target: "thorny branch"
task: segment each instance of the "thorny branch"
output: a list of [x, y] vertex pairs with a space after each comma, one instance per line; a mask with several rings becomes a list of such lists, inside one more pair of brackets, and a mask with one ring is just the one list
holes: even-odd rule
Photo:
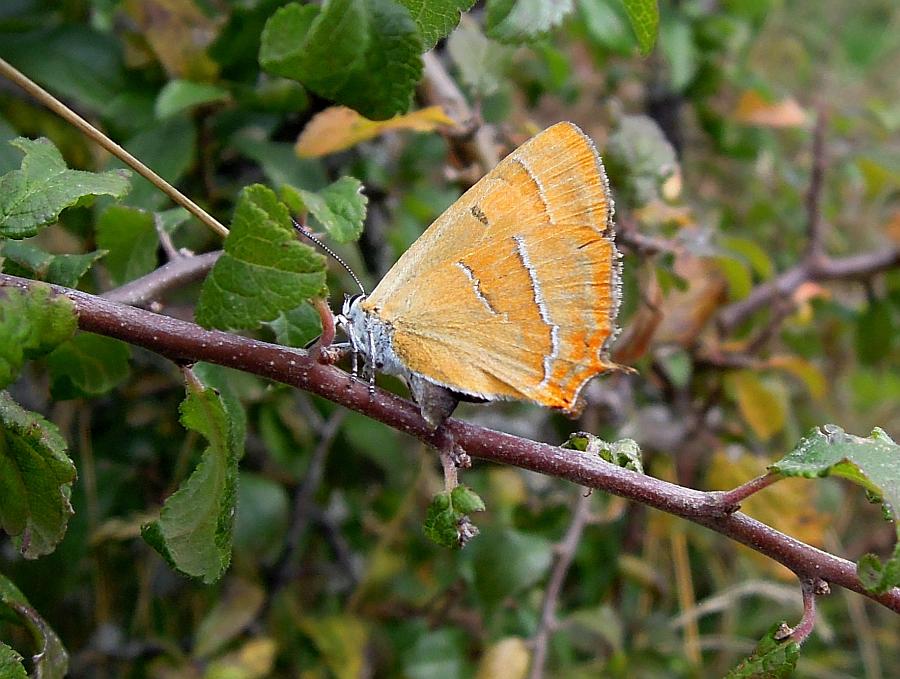
[[[814, 577], [855, 591], [900, 614], [900, 587], [879, 595], [865, 590], [856, 575], [856, 564], [801, 542], [739, 512], [728, 513], [718, 495], [686, 488], [619, 467], [596, 457], [517, 437], [451, 418], [446, 424], [446, 432], [471, 456], [564, 479], [583, 486], [603, 490], [695, 522], [746, 545], [786, 566], [800, 577]], [[68, 297], [75, 305], [80, 329], [123, 340], [179, 361], [206, 361], [265, 377], [304, 389], [434, 445], [442, 435], [429, 430], [414, 403], [379, 389], [370, 395], [368, 385], [331, 366], [317, 363], [304, 351], [275, 345], [219, 331], [209, 331], [190, 323], [59, 286], [51, 286], [55, 293]], [[0, 273], [0, 287], [30, 289], [46, 284]]]

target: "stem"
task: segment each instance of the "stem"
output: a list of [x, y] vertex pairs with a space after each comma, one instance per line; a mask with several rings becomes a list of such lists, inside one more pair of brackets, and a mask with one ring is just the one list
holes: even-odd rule
[[[881, 594], [866, 591], [856, 576], [856, 564], [813, 547], [738, 512], [731, 514], [724, 512], [719, 495], [686, 488], [619, 467], [596, 457], [500, 432], [451, 418], [435, 433], [421, 417], [417, 405], [380, 389], [370, 394], [369, 385], [332, 366], [317, 363], [306, 352], [218, 331], [209, 331], [191, 323], [128, 306], [120, 305], [79, 291], [53, 285], [52, 290], [74, 302], [80, 329], [127, 341], [178, 361], [207, 361], [265, 377], [306, 390], [415, 437], [431, 445], [438, 445], [447, 433], [469, 455], [571, 481], [579, 485], [603, 490], [697, 523], [748, 546], [789, 568], [800, 577], [817, 577], [863, 595], [900, 614], [900, 587]], [[0, 273], [0, 287], [8, 286], [27, 290], [47, 284]]]
[[228, 235], [228, 229], [193, 201], [90, 123], [0, 57], [0, 74], [13, 82], [43, 105], [61, 117], [99, 145], [149, 181], [174, 202], [187, 210], [205, 225], [223, 238]]

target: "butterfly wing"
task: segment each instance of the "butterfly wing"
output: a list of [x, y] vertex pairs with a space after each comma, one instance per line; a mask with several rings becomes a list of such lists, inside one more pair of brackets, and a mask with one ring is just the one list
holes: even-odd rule
[[394, 350], [409, 368], [438, 384], [478, 397], [528, 399], [547, 406], [572, 409], [582, 386], [592, 376], [613, 366], [605, 357], [605, 345], [613, 333], [618, 299], [618, 256], [612, 238], [612, 206], [602, 164], [591, 141], [574, 125], [562, 122], [541, 133], [516, 150], [451, 206], [410, 248], [364, 303], [364, 308], [392, 325]]

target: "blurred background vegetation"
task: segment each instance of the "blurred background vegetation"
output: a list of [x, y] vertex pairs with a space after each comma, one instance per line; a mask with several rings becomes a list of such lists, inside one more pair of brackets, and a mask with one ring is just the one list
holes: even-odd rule
[[[394, 430], [294, 390], [235, 372], [226, 375], [248, 410], [232, 568], [220, 583], [210, 587], [176, 575], [139, 537], [139, 527], [192, 469], [202, 446], [176, 419], [184, 388], [176, 365], [134, 349], [129, 367], [107, 365], [95, 398], [50, 383], [40, 364], [29, 369], [12, 390], [19, 401], [53, 419], [68, 440], [79, 473], [67, 535], [54, 554], [26, 563], [0, 535], [0, 567], [59, 634], [71, 654], [72, 677], [522, 677], [557, 544], [579, 506], [590, 513], [560, 595], [546, 666], [550, 677], [720, 676], [744, 657], [773, 622], [800, 618], [800, 589], [786, 570], [704, 529], [597, 492], [584, 501], [581, 488], [532, 473], [479, 463], [463, 477], [487, 502], [479, 537], [459, 553], [438, 547], [423, 537], [423, 512], [443, 483], [434, 454]], [[723, 310], [802, 260], [808, 241], [814, 128], [820, 119], [827, 171], [819, 195], [825, 248], [833, 257], [886, 250], [900, 243], [900, 13], [896, 1], [661, 0], [658, 45], [644, 57], [620, 0], [578, 0], [552, 29], [519, 45], [486, 38], [486, 10], [479, 2], [433, 53], [506, 151], [555, 121], [571, 119], [595, 139], [610, 173], [626, 257], [618, 358], [639, 372], [595, 380], [587, 391], [589, 406], [579, 423], [521, 404], [462, 407], [458, 416], [535, 439], [559, 444], [574, 428], [641, 443], [647, 473], [700, 489], [726, 489], [750, 479], [789, 450], [810, 426], [830, 421], [862, 436], [878, 425], [896, 437], [900, 427], [900, 272], [895, 269], [857, 281], [808, 282], [722, 333], [715, 328]], [[5, 0], [0, 6], [0, 56], [52, 91], [217, 216], [227, 221], [240, 188], [254, 182], [316, 190], [344, 174], [362, 180], [369, 203], [362, 242], [337, 248], [371, 287], [405, 248], [483, 172], [458, 133], [391, 131], [322, 157], [299, 158], [294, 143], [311, 119], [331, 104], [298, 84], [260, 71], [259, 33], [280, 2], [271, 0]], [[745, 503], [746, 512], [796, 537], [848, 558], [891, 551], [895, 533], [858, 489], [835, 482], [787, 480]], [[900, 665], [900, 620], [855, 594], [837, 591], [820, 601], [820, 618], [798, 664], [798, 677], [890, 677]], [[115, 165], [92, 143], [5, 81], [0, 84], [0, 173], [19, 167], [20, 154], [4, 141], [20, 135], [53, 139], [72, 168], [104, 169]], [[109, 203], [71, 210], [38, 240], [50, 252], [80, 253], [98, 247], [94, 227]], [[85, 276], [80, 288], [97, 292], [148, 272], [164, 261], [152, 233], [147, 242]], [[172, 233], [175, 247], [203, 251], [220, 246], [199, 224], [189, 220]], [[124, 203], [153, 212], [171, 207], [164, 196], [140, 179]], [[16, 620], [0, 618], [0, 637], [28, 655], [31, 642]], [[188, 288], [167, 299], [164, 312], [188, 318], [197, 289]], [[337, 270], [330, 282], [333, 308], [353, 285]], [[634, 233], [666, 244], [660, 253], [636, 248]], [[442, 103], [422, 87], [413, 108]]]

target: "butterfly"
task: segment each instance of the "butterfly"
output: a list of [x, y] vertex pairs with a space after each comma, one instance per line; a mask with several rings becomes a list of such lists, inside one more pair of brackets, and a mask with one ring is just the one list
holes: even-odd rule
[[375, 370], [404, 378], [428, 425], [436, 429], [461, 400], [488, 401], [510, 399], [529, 401], [573, 414], [580, 409], [580, 393], [591, 377], [617, 367], [609, 358], [609, 345], [617, 333], [615, 320], [620, 302], [620, 256], [614, 243], [613, 204], [603, 164], [591, 139], [572, 123], [562, 122], [544, 130], [516, 149], [451, 205], [400, 258], [371, 293], [346, 299], [338, 323], [348, 336], [354, 356], [361, 355], [373, 378]]

